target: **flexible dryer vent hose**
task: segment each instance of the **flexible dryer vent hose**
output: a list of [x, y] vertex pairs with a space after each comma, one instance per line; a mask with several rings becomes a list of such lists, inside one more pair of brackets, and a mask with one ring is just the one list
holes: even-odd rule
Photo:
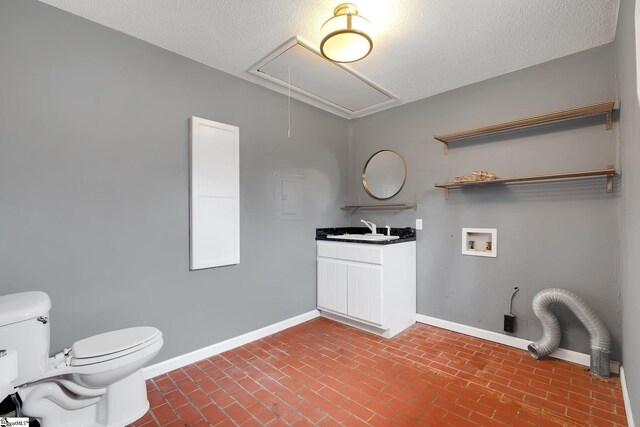
[[590, 336], [591, 357], [590, 368], [592, 373], [605, 377], [610, 377], [609, 356], [611, 349], [611, 340], [609, 331], [601, 320], [597, 317], [593, 311], [581, 298], [567, 290], [553, 288], [541, 291], [535, 295], [532, 305], [534, 313], [542, 323], [543, 331], [543, 336], [540, 340], [530, 344], [528, 348], [530, 355], [536, 359], [546, 356], [553, 352], [560, 345], [561, 332], [559, 323], [556, 317], [550, 310], [550, 305], [555, 303], [564, 305], [571, 310], [587, 329]]

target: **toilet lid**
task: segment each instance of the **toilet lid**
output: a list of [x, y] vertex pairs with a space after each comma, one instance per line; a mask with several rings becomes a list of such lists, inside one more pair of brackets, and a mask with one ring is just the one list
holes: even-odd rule
[[122, 352], [150, 341], [154, 340], [162, 333], [154, 327], [135, 327], [113, 331], [97, 335], [78, 341], [71, 346], [71, 356], [75, 359], [89, 359]]

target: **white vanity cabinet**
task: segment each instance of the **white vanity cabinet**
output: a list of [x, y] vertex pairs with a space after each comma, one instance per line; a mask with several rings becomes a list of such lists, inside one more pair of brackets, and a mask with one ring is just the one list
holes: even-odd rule
[[317, 305], [323, 316], [363, 329], [387, 338], [392, 337], [414, 323], [416, 315], [416, 241], [411, 241], [384, 245], [360, 243], [338, 242], [317, 240]]

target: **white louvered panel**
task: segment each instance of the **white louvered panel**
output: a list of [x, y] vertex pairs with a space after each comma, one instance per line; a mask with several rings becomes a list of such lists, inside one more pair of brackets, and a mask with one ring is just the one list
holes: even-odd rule
[[336, 312], [346, 314], [347, 312], [347, 265], [342, 263], [336, 263], [336, 299], [335, 310]]
[[[327, 279], [328, 271], [327, 273], [328, 265], [327, 267], [328, 262], [324, 260], [317, 260], [317, 303], [319, 307], [328, 308], [328, 277]], [[320, 254], [320, 246], [318, 251]]]
[[383, 311], [382, 288], [382, 271], [378, 268], [370, 268], [369, 271], [368, 292], [369, 320], [374, 323], [383, 324], [383, 320], [382, 315]]
[[381, 270], [376, 267], [353, 265], [348, 266], [348, 306], [347, 315], [377, 324], [382, 324], [382, 295]]
[[318, 307], [325, 308], [340, 313], [346, 314], [347, 310], [347, 268], [346, 264], [328, 260], [319, 259], [317, 262], [317, 283]]

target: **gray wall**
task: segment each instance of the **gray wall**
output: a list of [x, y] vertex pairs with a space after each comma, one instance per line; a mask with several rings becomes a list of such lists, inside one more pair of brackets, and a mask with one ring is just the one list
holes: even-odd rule
[[[285, 97], [122, 34], [32, 0], [2, 0], [0, 8], [0, 294], [30, 290], [44, 290], [52, 297], [52, 350], [59, 350], [80, 338], [108, 330], [144, 324], [158, 326], [165, 334], [165, 346], [155, 362], [315, 309], [315, 227], [349, 223], [339, 208], [347, 200], [347, 121], [301, 103], [292, 102], [292, 138], [287, 140], [287, 101]], [[241, 263], [237, 266], [190, 272], [188, 254], [188, 117], [192, 115], [240, 126], [241, 200]], [[305, 221], [276, 221], [273, 200], [275, 171], [305, 175]]]
[[[315, 227], [341, 225], [368, 217], [380, 225], [407, 226], [422, 217], [425, 225], [418, 238], [418, 313], [499, 332], [513, 285], [522, 288], [513, 308], [518, 317], [518, 336], [536, 340], [542, 331], [529, 306], [538, 290], [555, 285], [571, 289], [591, 303], [613, 332], [616, 360], [621, 358], [620, 304], [618, 294], [618, 181], [615, 194], [604, 193], [604, 179], [452, 191], [448, 202], [432, 184], [477, 169], [493, 170], [502, 176], [599, 168], [616, 162], [616, 130], [606, 133], [599, 118], [455, 144], [446, 157], [433, 134], [616, 97], [615, 46], [606, 46], [510, 74], [347, 123], [342, 119], [293, 101], [293, 138], [287, 139], [286, 98], [213, 69], [32, 0], [4, 0], [0, 8], [0, 294], [35, 289], [47, 291], [53, 299], [52, 345], [55, 351], [79, 338], [103, 331], [140, 324], [155, 325], [165, 332], [166, 344], [157, 362], [313, 309], [315, 305]], [[241, 262], [239, 266], [188, 272], [188, 207], [187, 118], [193, 115], [241, 126]], [[348, 218], [337, 208], [348, 201], [372, 202], [359, 185], [360, 170], [369, 155], [382, 148], [396, 148], [407, 160], [410, 178], [397, 200], [409, 201], [417, 193], [419, 210], [396, 213], [360, 213]], [[274, 220], [273, 173], [305, 174], [305, 221]], [[487, 259], [459, 255], [461, 227], [498, 227], [499, 258]], [[621, 118], [622, 160], [627, 188], [623, 192], [623, 225], [638, 234], [637, 202], [631, 199], [629, 166], [636, 123]], [[559, 309], [566, 332], [561, 346], [586, 353], [589, 347], [586, 333], [571, 314]], [[637, 275], [628, 256], [622, 258], [625, 305], [637, 301]], [[635, 86], [629, 79], [634, 60], [620, 60], [621, 84]], [[634, 359], [638, 352], [628, 338], [624, 357]], [[626, 53], [633, 41], [629, 34], [616, 48]], [[640, 385], [636, 371], [626, 368], [636, 390]], [[639, 244], [623, 235], [623, 248]]]
[[640, 359], [640, 343], [637, 328], [640, 323], [640, 312], [638, 308], [640, 301], [640, 266], [637, 261], [640, 248], [640, 146], [637, 139], [640, 134], [640, 109], [638, 104], [634, 12], [634, 0], [623, 0], [621, 3], [616, 42], [619, 87], [620, 111], [620, 124], [619, 128], [621, 169], [623, 182], [620, 207], [621, 217], [621, 268], [620, 277], [623, 306], [622, 314], [624, 347], [623, 348], [624, 370], [631, 401], [632, 410], [637, 420], [640, 415], [640, 367], [637, 363]]
[[[453, 190], [445, 202], [442, 190], [433, 187], [434, 183], [476, 170], [490, 170], [502, 177], [604, 168], [616, 162], [616, 130], [605, 132], [603, 117], [451, 144], [448, 156], [443, 155], [442, 145], [432, 135], [614, 98], [616, 94], [613, 46], [608, 45], [516, 72], [353, 121], [351, 144], [351, 197], [353, 202], [372, 203], [360, 184], [361, 169], [369, 156], [379, 149], [390, 148], [399, 151], [407, 161], [408, 177], [405, 187], [393, 200], [410, 201], [416, 192], [419, 206], [417, 210], [387, 213], [359, 212], [352, 216], [352, 225], [367, 217], [378, 225], [413, 226], [415, 218], [424, 219], [424, 229], [418, 233], [418, 313], [497, 332], [502, 331], [502, 321], [513, 287], [517, 285], [521, 290], [513, 303], [518, 325], [516, 336], [533, 340], [541, 337], [541, 328], [531, 309], [532, 298], [538, 291], [550, 287], [564, 287], [583, 297], [610, 328], [614, 338], [613, 359], [621, 360], [621, 336], [618, 273], [618, 213], [619, 184], [613, 194], [605, 193], [605, 178], [566, 182], [550, 182]], [[498, 259], [461, 256], [461, 231], [463, 227], [498, 228]], [[564, 331], [561, 347], [588, 353], [588, 335], [574, 316], [563, 309], [559, 309]]]

